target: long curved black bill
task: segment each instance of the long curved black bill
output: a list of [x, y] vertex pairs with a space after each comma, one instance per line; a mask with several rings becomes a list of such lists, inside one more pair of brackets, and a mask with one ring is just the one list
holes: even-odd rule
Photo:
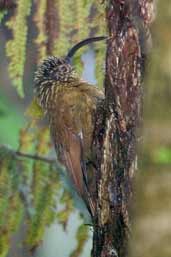
[[107, 36], [99, 36], [97, 37], [93, 37], [85, 39], [81, 41], [77, 44], [72, 47], [69, 51], [65, 59], [70, 62], [76, 51], [82, 47], [88, 44], [99, 41], [107, 39]]

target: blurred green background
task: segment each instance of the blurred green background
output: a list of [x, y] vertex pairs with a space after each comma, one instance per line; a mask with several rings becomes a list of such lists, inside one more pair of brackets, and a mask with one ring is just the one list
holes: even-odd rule
[[[1, 80], [0, 95], [0, 144], [8, 145], [17, 150], [19, 143], [19, 131], [24, 127], [27, 122], [27, 117], [25, 116], [25, 112], [33, 97], [33, 79], [36, 66], [34, 58], [28, 58], [26, 65], [26, 70], [24, 76], [24, 86], [26, 94], [25, 98], [21, 99], [18, 95], [15, 88], [12, 87], [12, 83], [8, 74], [8, 60], [5, 55], [5, 42], [8, 37], [9, 31], [4, 27], [0, 27], [0, 37], [2, 40], [0, 43], [0, 56], [1, 60], [0, 67], [0, 76]], [[67, 227], [64, 231], [63, 226], [56, 222], [47, 227], [45, 234], [39, 247], [31, 253], [28, 246], [20, 244], [26, 236], [26, 230], [27, 230], [25, 222], [22, 224], [17, 233], [12, 234], [10, 242], [11, 247], [9, 252], [8, 257], [32, 257], [30, 256], [39, 257], [54, 257], [59, 256], [68, 257], [77, 247], [77, 240], [76, 236], [78, 228], [83, 223], [78, 210], [74, 210], [69, 218]], [[88, 80], [90, 83], [95, 84], [96, 82], [94, 70], [95, 68], [94, 51], [89, 48], [82, 57], [82, 62], [85, 63], [85, 68], [82, 75], [84, 79]], [[84, 226], [88, 229], [89, 238], [81, 251], [83, 253], [78, 256], [86, 257], [90, 257], [92, 231], [91, 227]], [[33, 44], [29, 44], [28, 55], [30, 57], [34, 56], [36, 50]], [[76, 198], [77, 205], [82, 207], [82, 203], [78, 203], [80, 200]]]
[[132, 230], [133, 239], [130, 243], [130, 257], [167, 257], [171, 256], [171, 205], [171, 43], [171, 4], [169, 0], [161, 1], [157, 1], [156, 18], [151, 29], [153, 42], [153, 46], [148, 60], [145, 80], [144, 85], [144, 113], [141, 144], [139, 146], [139, 166], [134, 183], [133, 212], [133, 216], [132, 220], [133, 226], [133, 232]]

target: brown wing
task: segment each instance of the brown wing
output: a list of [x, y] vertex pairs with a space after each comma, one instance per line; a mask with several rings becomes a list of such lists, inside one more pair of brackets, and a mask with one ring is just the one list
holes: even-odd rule
[[62, 144], [60, 148], [57, 146], [58, 149], [57, 150], [59, 154], [59, 161], [61, 161], [63, 165], [65, 165], [67, 169], [70, 173], [70, 176], [74, 183], [79, 194], [82, 195], [83, 195], [84, 190], [83, 189], [83, 176], [81, 164], [81, 154], [82, 156], [81, 142], [79, 136], [75, 135], [71, 130], [71, 129], [65, 126], [63, 129], [63, 133], [62, 133], [65, 138], [65, 144]]
[[[83, 197], [86, 202], [89, 201], [88, 192], [87, 188], [85, 184], [86, 170], [84, 162], [91, 153], [90, 149], [92, 140], [93, 128], [93, 118], [96, 107], [96, 102], [99, 97], [96, 89], [92, 91], [92, 86], [86, 86], [86, 84], [80, 84], [78, 87], [66, 88], [59, 93], [58, 91], [58, 97], [56, 100], [56, 105], [55, 110], [51, 115], [51, 129], [56, 148], [59, 161], [66, 166], [71, 178], [73, 181], [79, 194]], [[92, 210], [93, 203], [89, 202]]]
[[84, 191], [84, 187], [82, 166], [82, 162], [83, 144], [81, 135], [82, 129], [83, 123], [82, 125], [81, 117], [83, 113], [84, 106], [79, 106], [81, 99], [78, 99], [79, 95], [77, 91], [66, 89], [61, 91], [58, 95], [58, 98], [56, 102], [56, 106], [53, 112], [50, 117], [51, 123], [51, 130], [57, 153], [59, 161], [66, 167], [75, 186], [79, 194], [83, 196]]
[[83, 155], [83, 149], [81, 139], [81, 137], [74, 134], [71, 130], [66, 127], [64, 129], [65, 138], [67, 141], [67, 147], [66, 144], [64, 148], [62, 145], [59, 149], [59, 144], [57, 147], [59, 155], [59, 161], [63, 164], [64, 164], [67, 169], [79, 195], [82, 197], [91, 215], [94, 216], [95, 210], [95, 206], [93, 200], [91, 199], [89, 191], [87, 186], [86, 169], [86, 165], [84, 164]]

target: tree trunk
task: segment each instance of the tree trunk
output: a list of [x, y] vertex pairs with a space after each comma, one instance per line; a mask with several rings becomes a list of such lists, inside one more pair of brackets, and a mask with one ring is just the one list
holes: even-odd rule
[[145, 50], [146, 46], [145, 36], [150, 22], [148, 9], [147, 0], [134, 0], [130, 1], [122, 0], [108, 0], [106, 12], [109, 33], [109, 37], [107, 45], [105, 85], [105, 100], [104, 107], [100, 106], [97, 116], [96, 126], [93, 146], [96, 157], [97, 175], [96, 173], [97, 191], [97, 200], [96, 217], [94, 222], [93, 248], [92, 253], [93, 257], [110, 257], [114, 256], [122, 257], [127, 256], [127, 246], [130, 228], [129, 206], [132, 193], [131, 184], [137, 161], [136, 151], [137, 135], [137, 129], [140, 125], [141, 115], [141, 100], [142, 96], [141, 81], [142, 73], [144, 69]]

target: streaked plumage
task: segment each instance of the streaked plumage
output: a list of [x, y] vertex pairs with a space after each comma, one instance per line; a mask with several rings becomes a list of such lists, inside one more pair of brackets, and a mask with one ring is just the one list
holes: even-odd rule
[[104, 96], [102, 91], [82, 80], [81, 81], [73, 68], [66, 60], [66, 59], [54, 57], [50, 57], [44, 61], [39, 67], [35, 77], [35, 90], [38, 101], [43, 108], [49, 118], [51, 134], [55, 145], [58, 160], [64, 165], [65, 165], [76, 188], [79, 194], [90, 207], [92, 214], [94, 207], [88, 196], [88, 192], [92, 193], [94, 189], [91, 190], [87, 184], [89, 179], [89, 174], [94, 168], [86, 165], [87, 162], [93, 162], [91, 148], [94, 126], [95, 116], [98, 103], [103, 100]]

